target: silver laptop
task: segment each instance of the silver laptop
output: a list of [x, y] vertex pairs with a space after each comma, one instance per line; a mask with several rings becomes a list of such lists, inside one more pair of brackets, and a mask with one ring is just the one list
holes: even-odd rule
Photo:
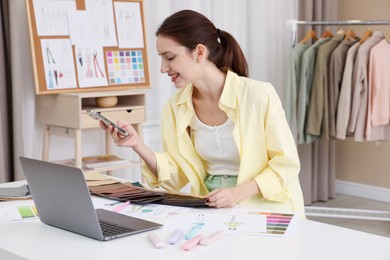
[[102, 241], [105, 241], [129, 235], [162, 227], [160, 224], [140, 219], [103, 209], [94, 209], [91, 197], [82, 170], [77, 168], [24, 157], [20, 157], [20, 161], [31, 193], [41, 221], [49, 225]]

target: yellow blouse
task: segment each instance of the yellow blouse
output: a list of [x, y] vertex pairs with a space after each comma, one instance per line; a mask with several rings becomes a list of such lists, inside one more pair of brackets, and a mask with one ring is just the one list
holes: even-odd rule
[[[261, 193], [241, 201], [240, 205], [253, 206], [262, 209], [283, 212], [295, 212], [304, 218], [304, 209], [303, 198], [298, 176], [300, 169], [300, 163], [295, 144], [279, 97], [271, 84], [239, 76], [228, 70], [222, 95], [220, 101], [220, 107], [234, 123], [233, 136], [238, 148], [240, 156], [240, 166], [236, 185], [250, 181], [254, 179], [261, 190]], [[163, 153], [156, 153], [158, 178], [143, 164], [143, 175], [151, 187], [161, 186], [168, 190], [179, 191], [189, 182], [191, 186], [191, 193], [195, 195], [206, 195], [208, 191], [204, 184], [206, 173], [200, 157], [195, 149], [187, 129], [194, 114], [192, 99], [193, 86], [190, 84], [172, 96], [163, 109], [161, 129], [162, 133]]]

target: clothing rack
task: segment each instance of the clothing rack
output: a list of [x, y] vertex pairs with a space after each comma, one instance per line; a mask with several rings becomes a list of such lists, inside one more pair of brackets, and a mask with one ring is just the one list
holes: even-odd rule
[[293, 46], [296, 44], [297, 40], [297, 26], [305, 25], [310, 26], [335, 26], [348, 25], [352, 26], [359, 25], [390, 25], [390, 20], [349, 20], [319, 21], [307, 21], [291, 20], [287, 20], [287, 25], [291, 26], [292, 30], [292, 40]]

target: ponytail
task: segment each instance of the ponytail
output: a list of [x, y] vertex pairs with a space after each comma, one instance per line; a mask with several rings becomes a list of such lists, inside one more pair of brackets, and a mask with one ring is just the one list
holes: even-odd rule
[[220, 70], [224, 71], [231, 70], [241, 76], [248, 77], [248, 65], [245, 57], [238, 43], [232, 35], [225, 31], [216, 28], [211, 21], [200, 13], [190, 10], [182, 10], [168, 17], [162, 24], [156, 32], [156, 36], [162, 35], [170, 38], [189, 49], [192, 52], [198, 44], [203, 44], [208, 48], [209, 52], [208, 59], [216, 65]]
[[248, 77], [248, 65], [245, 57], [238, 43], [232, 35], [228, 32], [217, 29], [220, 33], [219, 39], [221, 44], [224, 51], [221, 63], [223, 69], [230, 69], [239, 75], [242, 76]]

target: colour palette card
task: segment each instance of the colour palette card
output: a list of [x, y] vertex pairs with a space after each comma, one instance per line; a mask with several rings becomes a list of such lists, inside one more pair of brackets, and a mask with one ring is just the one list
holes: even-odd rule
[[0, 207], [0, 221], [3, 222], [8, 222], [25, 220], [38, 219], [38, 213], [36, 208], [34, 204], [27, 203], [25, 204], [21, 204], [17, 205], [13, 204], [5, 205]]
[[119, 51], [106, 51], [106, 62], [107, 64], [109, 77], [108, 77], [110, 85], [131, 84], [145, 83], [144, 62], [143, 56], [141, 50], [123, 50]]
[[278, 235], [282, 236], [286, 235], [287, 230], [289, 227], [293, 219], [294, 215], [294, 214], [283, 213], [263, 212], [251, 212], [248, 214], [257, 214], [266, 216], [266, 224], [267, 234], [272, 235]]

